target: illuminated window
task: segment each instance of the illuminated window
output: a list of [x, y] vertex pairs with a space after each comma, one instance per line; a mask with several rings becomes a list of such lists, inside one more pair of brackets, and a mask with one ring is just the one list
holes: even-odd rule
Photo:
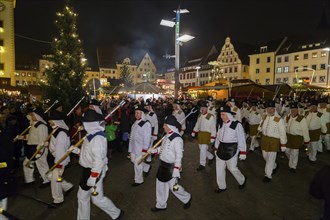
[[299, 55], [294, 55], [294, 59], [295, 61], [299, 60]]
[[328, 54], [324, 51], [321, 52], [321, 57], [326, 57], [327, 55]]
[[312, 54], [312, 58], [317, 58], [318, 56], [317, 57], [317, 52], [313, 52]]
[[287, 66], [286, 65], [283, 69], [284, 74], [285, 73], [289, 72], [289, 67]]
[[282, 71], [282, 67], [277, 67], [277, 73], [281, 73]]

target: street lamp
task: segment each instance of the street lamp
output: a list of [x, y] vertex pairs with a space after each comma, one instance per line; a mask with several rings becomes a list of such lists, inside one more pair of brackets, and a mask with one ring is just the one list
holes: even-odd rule
[[197, 66], [195, 67], [196, 71], [196, 86], [199, 86], [199, 69], [202, 67], [198, 66]]
[[[180, 9], [180, 5], [177, 10], [173, 10], [176, 14], [175, 22], [171, 21], [175, 19], [170, 20], [166, 20], [162, 19], [160, 25], [170, 27], [174, 27], [175, 24], [175, 71], [174, 77], [175, 81], [175, 92], [174, 94], [175, 98], [178, 98], [178, 93], [180, 85], [179, 80], [179, 70], [180, 52], [180, 48], [181, 42], [187, 42], [195, 37], [188, 35], [186, 35], [180, 36], [180, 14], [186, 13], [190, 12], [186, 9]], [[169, 58], [174, 56], [168, 56]]]

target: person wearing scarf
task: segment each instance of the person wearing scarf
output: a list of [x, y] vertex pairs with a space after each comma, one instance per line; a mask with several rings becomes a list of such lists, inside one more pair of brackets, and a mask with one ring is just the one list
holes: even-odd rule
[[215, 143], [216, 167], [216, 176], [218, 188], [214, 191], [217, 193], [221, 193], [227, 189], [226, 182], [226, 166], [239, 184], [239, 189], [244, 189], [247, 179], [240, 171], [237, 166], [237, 161], [238, 155], [240, 160], [246, 160], [246, 146], [245, 135], [244, 130], [242, 125], [239, 121], [234, 118], [235, 113], [231, 111], [230, 106], [224, 106], [220, 108], [220, 115], [222, 120], [219, 127]]
[[[65, 154], [67, 150], [70, 145], [69, 128], [64, 121], [65, 115], [58, 111], [55, 110], [50, 112], [50, 115], [48, 120], [54, 132], [51, 137], [49, 143], [49, 152], [52, 153], [47, 156], [52, 159], [50, 162], [51, 167], [57, 161]], [[71, 157], [68, 157], [64, 160], [52, 171], [50, 179], [51, 181], [51, 191], [53, 199], [53, 204], [58, 205], [64, 202], [64, 197], [63, 192], [68, 192], [73, 188], [73, 184], [68, 182], [64, 180], [58, 182], [57, 180], [63, 176], [65, 166], [69, 163]]]
[[143, 184], [144, 180], [143, 176], [143, 172], [145, 172], [145, 176], [148, 176], [151, 168], [150, 164], [143, 162], [139, 165], [138, 163], [145, 153], [146, 154], [150, 147], [152, 133], [151, 123], [145, 119], [145, 108], [138, 104], [135, 108], [135, 116], [136, 120], [132, 126], [130, 135], [129, 144], [129, 152], [131, 156], [130, 158], [132, 163], [134, 164], [134, 174], [135, 172], [134, 182], [131, 186], [136, 187]]
[[51, 181], [47, 178], [46, 173], [49, 169], [47, 161], [48, 149], [46, 147], [35, 156], [35, 159], [31, 164], [31, 167], [27, 167], [26, 165], [28, 161], [35, 152], [38, 147], [45, 144], [46, 139], [48, 135], [48, 130], [47, 123], [43, 120], [42, 116], [44, 115], [42, 108], [37, 107], [30, 112], [27, 117], [30, 121], [31, 127], [28, 134], [23, 138], [27, 140], [27, 145], [24, 150], [26, 157], [23, 163], [23, 170], [26, 183], [31, 183], [35, 181], [33, 174], [35, 168], [33, 163], [34, 161], [40, 174], [43, 180], [43, 185], [48, 183]]
[[157, 174], [156, 185], [156, 206], [150, 209], [153, 212], [163, 211], [167, 209], [167, 202], [170, 190], [183, 204], [183, 209], [188, 209], [191, 204], [191, 194], [186, 191], [183, 187], [177, 184], [178, 180], [180, 177], [180, 171], [182, 166], [183, 148], [183, 140], [180, 134], [181, 125], [179, 123], [173, 115], [170, 115], [165, 118], [164, 126], [163, 126], [166, 133], [164, 140], [162, 142], [161, 146], [151, 151], [154, 154], [158, 154], [161, 161]]
[[[107, 145], [104, 129], [100, 124], [100, 121], [104, 120], [103, 116], [90, 109], [88, 109], [83, 116], [83, 125], [87, 133], [87, 137], [83, 143], [81, 149], [71, 146], [68, 151], [72, 150], [72, 152], [80, 155], [79, 162], [82, 168], [82, 176], [80, 180], [79, 188], [77, 198], [78, 196], [78, 209], [77, 220], [90, 220], [90, 201], [91, 197], [94, 205], [95, 205], [103, 211], [113, 219], [120, 219], [124, 212], [116, 207], [110, 199], [104, 196], [103, 187], [103, 179], [105, 178], [107, 170], [108, 170]], [[95, 196], [90, 196], [94, 190], [99, 194]]]

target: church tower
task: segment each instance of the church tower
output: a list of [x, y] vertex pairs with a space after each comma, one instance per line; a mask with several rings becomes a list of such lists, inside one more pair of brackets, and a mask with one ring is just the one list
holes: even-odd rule
[[16, 86], [15, 73], [15, 45], [14, 24], [14, 9], [16, 4], [16, 0], [0, 0], [0, 85], [7, 85]]

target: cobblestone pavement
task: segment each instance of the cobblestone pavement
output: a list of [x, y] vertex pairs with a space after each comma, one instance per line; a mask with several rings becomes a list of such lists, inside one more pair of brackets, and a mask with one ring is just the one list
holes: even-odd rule
[[[211, 219], [253, 219], [278, 220], [285, 219], [290, 220], [303, 219], [318, 220], [323, 208], [323, 201], [312, 198], [309, 194], [309, 185], [315, 172], [325, 165], [330, 163], [330, 153], [325, 152], [318, 155], [318, 161], [314, 164], [309, 163], [305, 153], [301, 150], [297, 170], [294, 174], [289, 172], [287, 157], [281, 160], [279, 153], [277, 160], [279, 167], [271, 183], [266, 184], [262, 182], [265, 163], [259, 151], [247, 154], [247, 160], [243, 162], [239, 160], [238, 165], [243, 174], [247, 176], [248, 180], [245, 189], [239, 191], [238, 184], [231, 174], [227, 170], [227, 191], [217, 194], [213, 192], [217, 188], [215, 176], [215, 163], [200, 172], [195, 171], [199, 164], [199, 152], [197, 141], [189, 137], [185, 137], [183, 168], [180, 183], [186, 190], [192, 194], [192, 204], [190, 209], [184, 210], [182, 203], [170, 194], [167, 211], [154, 213], [149, 210], [155, 206], [155, 178], [159, 162], [158, 157], [153, 158], [151, 174], [145, 179], [144, 184], [138, 187], [131, 187], [134, 175], [133, 170], [133, 165], [126, 157], [126, 150], [122, 153], [114, 152], [109, 161], [109, 170], [104, 181], [104, 189], [105, 195], [112, 199], [116, 206], [125, 211], [123, 219], [194, 219], [198, 220]], [[73, 191], [65, 197], [65, 202], [59, 208], [50, 208], [40, 202], [18, 195], [14, 196], [9, 199], [8, 211], [23, 220], [59, 220], [76, 219], [77, 207], [77, 193], [80, 174], [80, 168], [77, 162], [77, 158], [73, 157], [72, 163], [65, 171], [64, 178], [68, 181], [74, 183], [75, 187]], [[41, 182], [37, 181], [30, 186], [23, 186], [23, 174], [21, 169], [16, 172], [19, 193], [31, 196], [46, 202], [52, 203], [50, 187], [38, 188]], [[107, 215], [92, 204], [91, 213], [91, 219], [111, 219]]]

